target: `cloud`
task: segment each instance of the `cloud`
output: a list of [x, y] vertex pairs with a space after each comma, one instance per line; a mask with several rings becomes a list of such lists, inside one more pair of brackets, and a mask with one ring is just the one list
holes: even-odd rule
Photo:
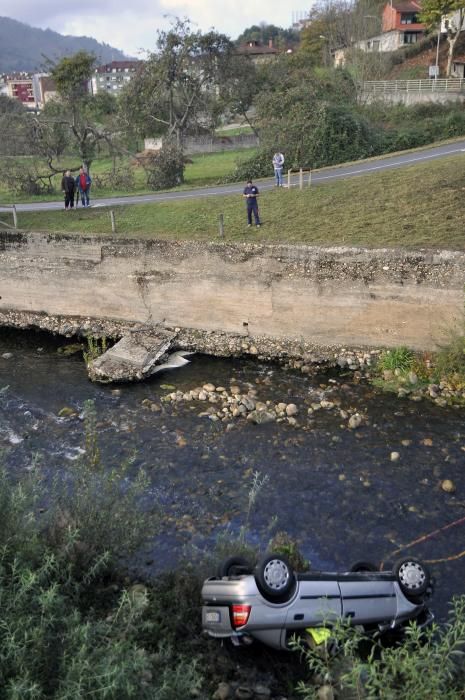
[[169, 22], [165, 15], [187, 17], [202, 30], [206, 31], [212, 27], [234, 38], [240, 34], [246, 27], [264, 21], [287, 27], [291, 22], [291, 11], [282, 0], [270, 0], [267, 4], [260, 0], [249, 0], [240, 5], [239, 13], [237, 0], [161, 0], [82, 0], [78, 3], [68, 3], [58, 0], [15, 0], [14, 6], [9, 11], [8, 16], [38, 27], [52, 29], [61, 33], [90, 36], [134, 55], [141, 49], [153, 49], [155, 45], [156, 31], [167, 27]]

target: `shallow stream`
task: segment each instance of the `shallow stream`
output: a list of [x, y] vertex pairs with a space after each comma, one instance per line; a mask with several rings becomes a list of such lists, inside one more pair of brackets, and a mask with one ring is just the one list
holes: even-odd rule
[[[221, 360], [197, 356], [183, 369], [158, 375], [145, 383], [118, 387], [96, 385], [89, 383], [81, 356], [63, 357], [56, 353], [63, 340], [44, 334], [0, 330], [0, 441], [8, 467], [18, 473], [35, 463], [42, 469], [71, 470], [83, 447], [83, 422], [77, 417], [61, 418], [57, 415], [65, 405], [80, 413], [87, 398], [94, 400], [98, 416], [101, 452], [109, 464], [137, 452], [136, 464], [145, 467], [151, 480], [151, 496], [162, 504], [166, 516], [162, 533], [142, 552], [141, 565], [146, 574], [172, 567], [191, 546], [209, 548], [217, 535], [227, 527], [238, 528], [244, 523], [253, 471], [267, 478], [250, 517], [250, 539], [266, 545], [271, 520], [276, 519], [274, 530], [284, 530], [297, 539], [313, 568], [344, 569], [358, 560], [393, 561], [392, 552], [407, 543], [465, 516], [465, 416], [463, 410], [440, 408], [430, 403], [401, 400], [372, 388], [363, 380], [357, 383], [351, 376], [322, 375], [311, 377], [254, 361]], [[257, 399], [297, 404], [297, 426], [276, 422], [258, 426], [239, 418], [225, 423], [197, 415], [206, 408], [199, 402], [166, 403], [160, 400], [171, 390], [163, 387], [169, 384], [184, 392], [208, 382], [228, 388], [230, 384], [257, 389]], [[443, 619], [451, 596], [464, 592], [465, 557], [430, 565], [437, 582], [433, 610]], [[421, 558], [434, 560], [453, 557], [465, 549], [465, 524], [452, 527], [404, 552]], [[355, 409], [367, 415], [367, 424], [350, 431], [339, 410]], [[321, 409], [308, 416], [308, 406], [324, 398], [340, 405], [330, 410]], [[440, 488], [442, 479], [452, 479], [457, 490], [451, 495]], [[147, 398], [161, 409], [151, 412], [142, 403]], [[399, 452], [399, 460], [391, 461], [391, 452]]]

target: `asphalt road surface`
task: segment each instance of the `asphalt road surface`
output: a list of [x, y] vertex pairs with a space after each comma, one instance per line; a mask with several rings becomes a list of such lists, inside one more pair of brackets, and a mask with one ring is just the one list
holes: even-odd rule
[[[435, 159], [465, 151], [465, 140], [455, 143], [426, 149], [406, 154], [367, 160], [362, 160], [347, 166], [340, 166], [312, 172], [311, 185], [322, 184], [339, 179], [345, 179], [381, 171], [410, 165]], [[197, 188], [181, 191], [164, 192], [155, 194], [113, 197], [91, 199], [91, 206], [96, 207], [117, 206], [122, 205], [190, 199], [198, 199], [203, 197], [241, 194], [244, 186], [243, 182], [226, 185]], [[17, 211], [33, 211], [58, 210], [63, 208], [63, 200], [56, 202], [24, 203], [16, 205]], [[275, 188], [274, 178], [269, 180], [257, 180], [261, 191]], [[291, 180], [291, 186], [299, 186], [299, 176], [294, 175]], [[305, 185], [308, 181], [308, 173], [304, 174]], [[8, 211], [8, 208], [0, 207], [0, 211]]]

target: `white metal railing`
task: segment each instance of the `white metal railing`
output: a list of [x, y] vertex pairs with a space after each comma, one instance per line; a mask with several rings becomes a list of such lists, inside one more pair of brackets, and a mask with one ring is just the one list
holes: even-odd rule
[[459, 92], [465, 90], [465, 79], [457, 78], [452, 78], [448, 79], [430, 79], [408, 80], [393, 80], [363, 81], [362, 86], [363, 92], [368, 93], [385, 93], [408, 92]]

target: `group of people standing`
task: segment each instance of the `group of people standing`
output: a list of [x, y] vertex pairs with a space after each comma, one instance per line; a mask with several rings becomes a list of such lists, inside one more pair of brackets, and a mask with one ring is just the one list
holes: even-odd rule
[[62, 178], [61, 187], [64, 194], [65, 210], [73, 209], [76, 195], [76, 206], [77, 206], [80, 198], [83, 207], [90, 207], [90, 189], [92, 181], [90, 176], [83, 167], [81, 167], [78, 175], [74, 178], [71, 174], [70, 170], [65, 171]]
[[[252, 180], [249, 180], [246, 184], [243, 193], [243, 197], [246, 198], [247, 214], [247, 223], [250, 228], [252, 224], [252, 215], [257, 229], [261, 226], [257, 197], [259, 196], [259, 191], [256, 185], [253, 184]], [[276, 152], [273, 157], [272, 162], [274, 170], [276, 182], [276, 186], [281, 187], [283, 186], [283, 173], [284, 157], [282, 153]]]

